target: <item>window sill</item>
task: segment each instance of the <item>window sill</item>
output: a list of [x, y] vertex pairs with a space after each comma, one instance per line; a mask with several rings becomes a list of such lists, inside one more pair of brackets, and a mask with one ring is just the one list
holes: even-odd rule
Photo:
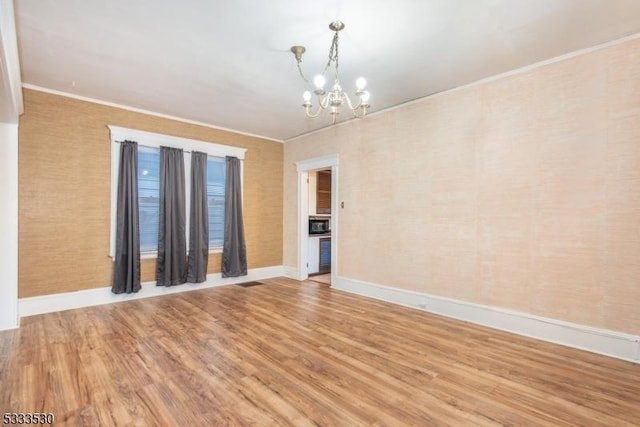
[[157, 258], [157, 251], [152, 251], [154, 252], [141, 252], [140, 254], [140, 258], [143, 259], [153, 259]]

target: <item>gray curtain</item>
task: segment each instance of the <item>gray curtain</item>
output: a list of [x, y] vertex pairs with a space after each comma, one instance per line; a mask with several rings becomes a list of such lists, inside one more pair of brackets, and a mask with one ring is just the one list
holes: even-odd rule
[[191, 157], [191, 189], [190, 212], [190, 233], [189, 248], [187, 281], [191, 283], [200, 283], [206, 280], [208, 261], [209, 243], [207, 189], [207, 154], [198, 152], [192, 152]]
[[138, 158], [137, 142], [125, 141], [120, 144], [120, 158], [118, 178], [116, 221], [116, 235], [114, 268], [112, 286], [112, 292], [117, 294], [138, 292], [141, 287], [140, 272], [139, 228], [138, 205], [138, 186], [137, 182]]
[[187, 267], [185, 224], [186, 211], [183, 150], [169, 147], [161, 147], [160, 156], [160, 203], [158, 249], [156, 269], [157, 286], [171, 286], [186, 283]]
[[226, 156], [226, 163], [224, 235], [222, 258], [222, 277], [235, 277], [247, 275], [247, 265], [246, 248], [243, 223], [242, 204], [241, 175], [240, 173], [241, 165], [239, 158]]

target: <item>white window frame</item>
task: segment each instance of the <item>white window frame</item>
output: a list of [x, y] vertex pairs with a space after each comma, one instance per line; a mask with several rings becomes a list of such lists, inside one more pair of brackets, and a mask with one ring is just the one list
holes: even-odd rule
[[[111, 137], [111, 171], [110, 242], [109, 257], [115, 258], [116, 214], [116, 209], [120, 153], [119, 142], [126, 140], [136, 141], [139, 146], [158, 148], [165, 146], [182, 149], [186, 152], [197, 151], [205, 153], [209, 156], [220, 157], [232, 156], [241, 160], [241, 187], [243, 191], [243, 168], [246, 149], [203, 141], [154, 133], [150, 132], [108, 125]], [[189, 243], [190, 177], [191, 163], [191, 156], [185, 153], [184, 159], [185, 163], [186, 220], [185, 225], [187, 248]], [[157, 251], [141, 252], [141, 258], [157, 258]], [[213, 253], [220, 252], [220, 248], [213, 248], [208, 252]]]

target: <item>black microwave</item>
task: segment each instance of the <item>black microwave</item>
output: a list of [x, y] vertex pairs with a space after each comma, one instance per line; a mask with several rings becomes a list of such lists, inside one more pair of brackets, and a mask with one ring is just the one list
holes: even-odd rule
[[309, 218], [309, 234], [324, 234], [330, 232], [330, 219], [326, 218]]

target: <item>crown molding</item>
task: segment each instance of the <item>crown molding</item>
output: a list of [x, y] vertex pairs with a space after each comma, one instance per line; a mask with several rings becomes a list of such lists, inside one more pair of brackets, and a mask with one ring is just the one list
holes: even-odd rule
[[275, 142], [283, 143], [285, 141], [265, 136], [249, 133], [222, 127], [207, 123], [170, 115], [159, 113], [153, 111], [125, 105], [97, 99], [74, 94], [47, 88], [28, 83], [23, 83], [22, 87], [26, 89], [32, 90], [55, 95], [92, 103], [120, 109], [166, 119], [199, 126], [246, 136], [251, 137], [258, 138]]

